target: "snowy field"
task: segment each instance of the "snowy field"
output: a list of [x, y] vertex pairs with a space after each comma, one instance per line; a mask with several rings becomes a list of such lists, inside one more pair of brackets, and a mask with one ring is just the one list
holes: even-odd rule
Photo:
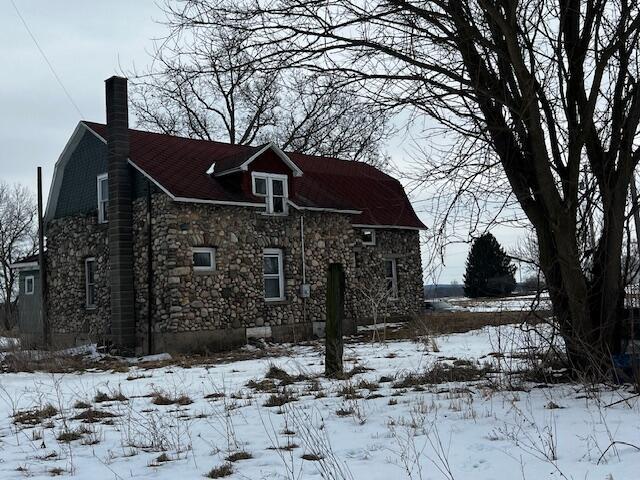
[[[87, 479], [187, 479], [196, 478], [269, 479], [480, 479], [637, 479], [640, 468], [640, 400], [626, 387], [587, 387], [577, 384], [548, 385], [522, 382], [504, 372], [519, 369], [538, 338], [512, 325], [443, 336], [424, 342], [399, 341], [382, 344], [361, 343], [345, 345], [346, 370], [355, 374], [344, 380], [324, 380], [321, 345], [288, 346], [286, 355], [187, 368], [171, 365], [149, 369], [142, 363], [119, 372], [88, 371], [68, 374], [26, 373], [0, 375], [0, 479], [45, 478], [56, 475]], [[437, 372], [457, 378], [465, 381], [434, 384]], [[474, 372], [491, 372], [474, 379]]]
[[461, 307], [468, 311], [475, 312], [495, 312], [506, 311], [551, 310], [551, 303], [547, 294], [543, 294], [538, 298], [534, 295], [526, 295], [514, 297], [508, 297], [493, 299], [471, 299], [464, 297], [460, 297], [444, 299], [453, 305]]

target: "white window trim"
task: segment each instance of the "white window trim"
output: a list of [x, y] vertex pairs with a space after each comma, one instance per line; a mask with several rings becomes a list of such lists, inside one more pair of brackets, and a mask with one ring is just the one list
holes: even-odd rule
[[[263, 250], [263, 285], [264, 283], [264, 279], [274, 278], [278, 278], [279, 282], [280, 297], [266, 297], [266, 288], [264, 294], [265, 301], [270, 302], [277, 301], [281, 301], [285, 300], [285, 293], [284, 289], [285, 285], [285, 278], [283, 264], [283, 251], [280, 249], [269, 248]], [[266, 274], [264, 271], [264, 256], [277, 256], [278, 260], [278, 274]]]
[[[285, 174], [279, 174], [260, 172], [252, 172], [252, 193], [256, 196], [265, 198], [266, 210], [267, 215], [286, 216], [288, 213], [288, 176]], [[281, 180], [283, 183], [283, 212], [274, 213], [273, 206], [273, 189], [272, 184], [273, 180]], [[262, 178], [266, 180], [267, 193], [265, 194], [256, 193], [256, 185], [255, 178]]]
[[[389, 277], [387, 277], [386, 273], [386, 267], [384, 273], [385, 284], [389, 278], [391, 278], [392, 282], [392, 288], [389, 297], [390, 300], [398, 300], [398, 290], [397, 267], [397, 262], [395, 258], [384, 258], [384, 262], [390, 261], [392, 264], [392, 277]], [[387, 266], [385, 265], [382, 266], [385, 267]]]
[[96, 294], [97, 292], [97, 287], [95, 281], [95, 275], [97, 270], [94, 271], [94, 284], [89, 284], [88, 269], [87, 267], [90, 262], [96, 263], [95, 257], [87, 257], [84, 264], [85, 266], [85, 305], [87, 309], [93, 309], [97, 308], [97, 297], [96, 299], [96, 303], [91, 304], [89, 301], [89, 286], [92, 285], [96, 288]]
[[193, 247], [192, 250], [192, 263], [193, 261], [193, 255], [196, 253], [209, 253], [211, 260], [211, 266], [196, 266], [194, 263], [193, 267], [194, 271], [207, 272], [216, 271], [216, 249], [211, 247]]
[[105, 180], [108, 182], [108, 173], [104, 173], [97, 176], [97, 191], [98, 213], [98, 223], [107, 223], [108, 220], [105, 217], [106, 210], [108, 207], [108, 199], [103, 199], [102, 196], [101, 182]]
[[[24, 289], [25, 295], [33, 295], [35, 291], [35, 277], [32, 275], [28, 276], [25, 276], [25, 282]], [[31, 282], [31, 290], [29, 291], [27, 287], [27, 286], [30, 280]]]
[[364, 236], [365, 232], [370, 232], [371, 234], [372, 240], [369, 242], [362, 240], [362, 244], [366, 246], [375, 246], [376, 244], [376, 234], [375, 230], [371, 229], [363, 229], [362, 231]]

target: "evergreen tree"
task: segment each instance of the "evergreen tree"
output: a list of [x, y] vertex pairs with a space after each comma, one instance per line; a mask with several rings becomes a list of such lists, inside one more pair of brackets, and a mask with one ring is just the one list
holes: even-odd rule
[[516, 267], [512, 265], [509, 258], [496, 239], [492, 234], [486, 233], [474, 240], [466, 262], [466, 270], [464, 278], [464, 289], [465, 295], [471, 298], [486, 296], [501, 296], [509, 294], [515, 289], [516, 283], [514, 275]]

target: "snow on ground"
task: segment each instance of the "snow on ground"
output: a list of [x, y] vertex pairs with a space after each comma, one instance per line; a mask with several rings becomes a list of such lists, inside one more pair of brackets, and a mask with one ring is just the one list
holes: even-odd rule
[[526, 295], [514, 297], [508, 297], [493, 299], [471, 299], [464, 297], [459, 297], [448, 299], [444, 299], [455, 306], [461, 306], [472, 312], [489, 312], [512, 311], [525, 311], [533, 309], [538, 310], [549, 310], [551, 307], [551, 303], [547, 294], [543, 294], [538, 300], [535, 295]]
[[[0, 375], [0, 478], [47, 478], [53, 474], [93, 480], [135, 478], [172, 479], [203, 478], [212, 468], [226, 464], [225, 457], [235, 452], [246, 451], [253, 457], [232, 463], [232, 479], [321, 478], [381, 480], [394, 479], [636, 479], [640, 466], [640, 453], [632, 445], [640, 446], [639, 398], [604, 406], [632, 395], [623, 388], [590, 390], [574, 383], [553, 386], [527, 385], [529, 391], [508, 391], [489, 387], [486, 381], [428, 385], [399, 389], [382, 377], [400, 378], [408, 373], [425, 371], [439, 362], [454, 363], [453, 358], [490, 362], [505, 361], [494, 354], [501, 348], [519, 355], [530, 343], [516, 326], [502, 326], [437, 337], [428, 348], [421, 342], [399, 341], [383, 344], [358, 343], [345, 345], [346, 370], [362, 367], [350, 380], [327, 380], [318, 375], [323, 371], [322, 349], [316, 344], [291, 346], [283, 356], [185, 368], [173, 365], [147, 370], [142, 363], [122, 373], [95, 371], [68, 374], [28, 373]], [[296, 376], [285, 389], [297, 399], [280, 407], [265, 406], [271, 395], [248, 387], [249, 380], [262, 381], [272, 363]], [[14, 412], [50, 404], [62, 412], [34, 426], [14, 423]], [[82, 400], [97, 410], [118, 415], [87, 424], [71, 418], [84, 410], [73, 405]], [[157, 405], [149, 394], [160, 391], [170, 400], [185, 396], [180, 404]], [[81, 438], [68, 443], [55, 439], [66, 431], [81, 433]], [[117, 397], [121, 391], [123, 398], [98, 403], [95, 396]], [[606, 450], [613, 441], [622, 442]]]

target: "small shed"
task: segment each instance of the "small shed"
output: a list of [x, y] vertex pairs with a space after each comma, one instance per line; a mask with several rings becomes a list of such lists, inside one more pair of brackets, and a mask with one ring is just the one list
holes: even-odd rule
[[18, 273], [18, 283], [19, 287], [18, 298], [18, 328], [20, 333], [27, 344], [36, 344], [41, 343], [43, 339], [42, 306], [42, 296], [41, 291], [40, 268], [37, 254], [19, 260], [10, 266]]

